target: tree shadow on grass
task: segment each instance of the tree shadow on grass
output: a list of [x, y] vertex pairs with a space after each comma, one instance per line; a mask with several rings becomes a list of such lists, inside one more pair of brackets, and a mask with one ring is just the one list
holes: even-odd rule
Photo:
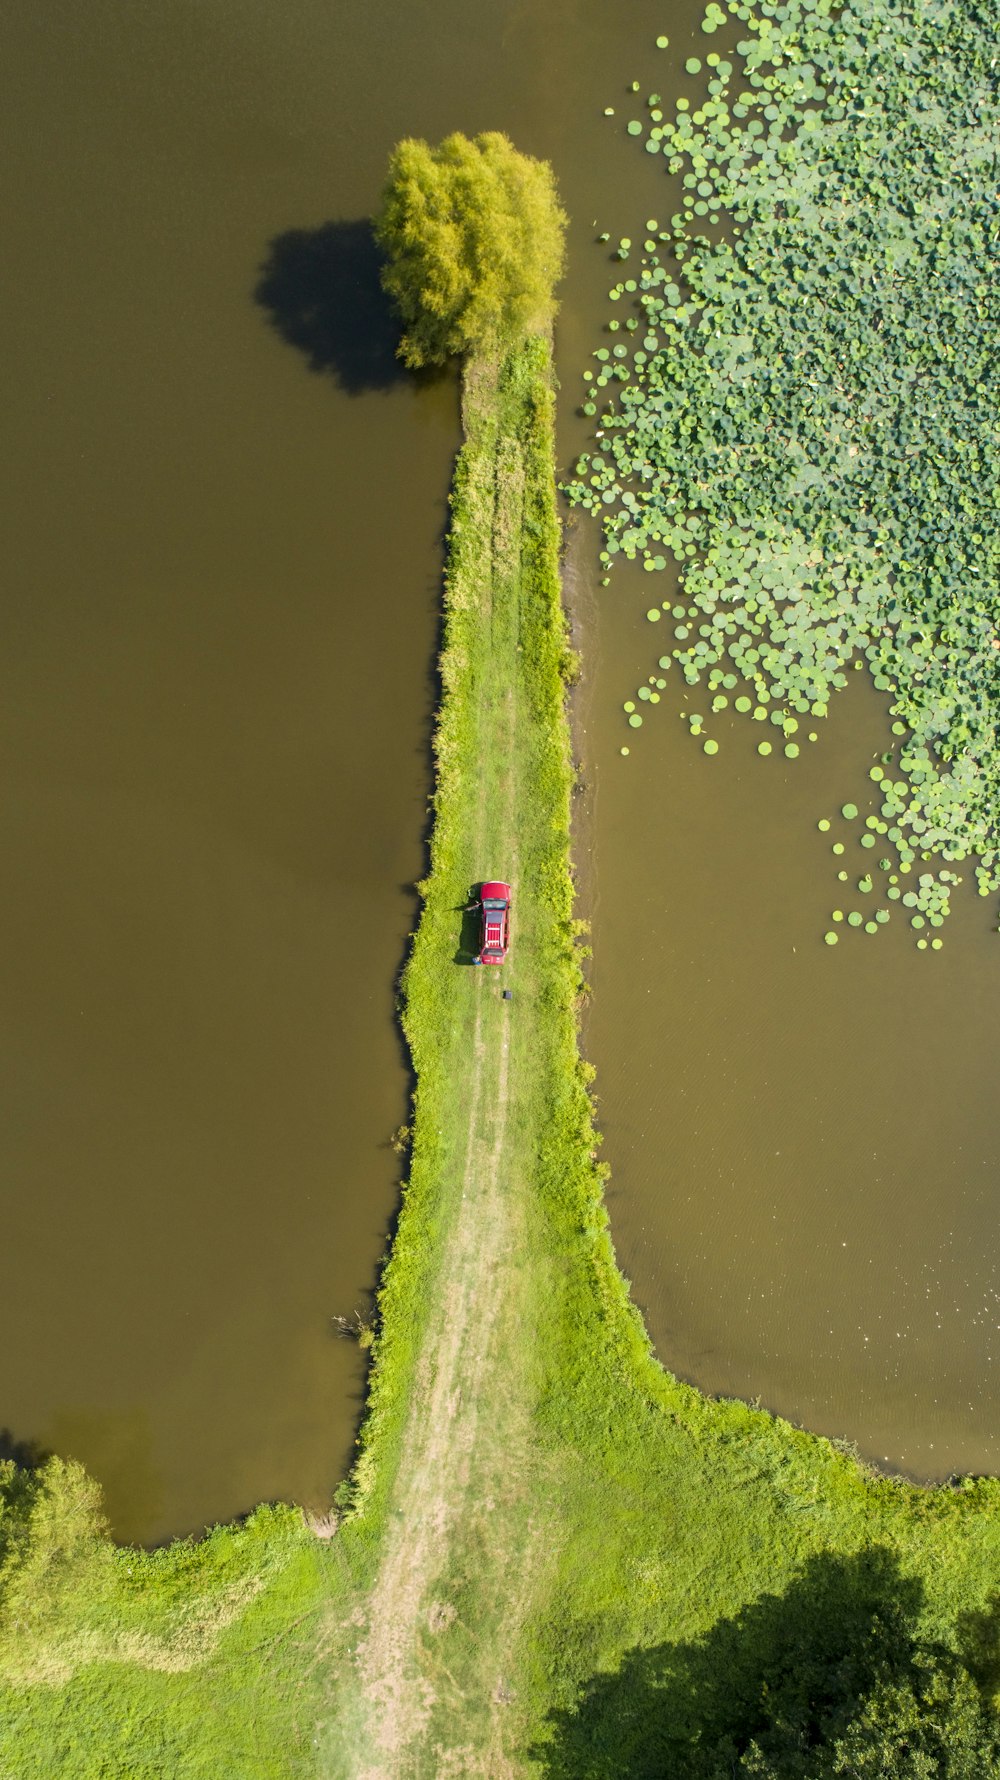
[[533, 1751], [547, 1780], [719, 1780], [751, 1770], [737, 1765], [754, 1743], [767, 1763], [759, 1772], [806, 1776], [813, 1771], [810, 1753], [849, 1724], [878, 1683], [908, 1675], [913, 1662], [915, 1630], [923, 1593], [920, 1581], [902, 1575], [895, 1554], [873, 1547], [855, 1555], [815, 1555], [782, 1594], [762, 1596], [690, 1643], [631, 1650], [616, 1673], [596, 1675], [583, 1689], [575, 1706], [549, 1714], [550, 1739]]
[[994, 1594], [982, 1609], [965, 1611], [959, 1614], [956, 1623], [957, 1640], [964, 1664], [980, 1686], [990, 1695], [996, 1695], [1000, 1687], [1000, 1594]]
[[276, 236], [271, 242], [253, 296], [283, 340], [303, 354], [312, 372], [328, 375], [349, 394], [386, 389], [413, 376], [395, 355], [400, 332], [380, 282], [382, 259], [368, 218], [352, 221], [328, 222], [314, 229], [296, 228]]

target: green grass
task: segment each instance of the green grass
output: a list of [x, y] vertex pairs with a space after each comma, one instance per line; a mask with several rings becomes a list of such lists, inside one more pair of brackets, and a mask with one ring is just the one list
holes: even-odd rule
[[[444, 1224], [461, 1184], [451, 1167], [461, 1135], [475, 988], [467, 972], [453, 968], [462, 908], [491, 859], [498, 874], [516, 847], [527, 892], [514, 911], [518, 1003], [529, 1007], [532, 1036], [541, 1045], [550, 1021], [563, 1025], [580, 988], [567, 860], [570, 770], [568, 736], [562, 712], [565, 674], [572, 664], [559, 600], [558, 535], [554, 506], [551, 368], [546, 344], [534, 337], [497, 363], [474, 363], [466, 370], [463, 409], [465, 442], [455, 468], [440, 675], [444, 693], [435, 738], [436, 777], [430, 871], [421, 888], [424, 906], [404, 980], [403, 1024], [417, 1079], [411, 1160], [399, 1230], [380, 1293], [380, 1323], [359, 1460], [355, 1471], [349, 1544], [377, 1537], [395, 1472], [395, 1455], [410, 1396], [415, 1362], [427, 1337]], [[513, 668], [521, 679], [512, 759], [502, 753], [521, 791], [511, 823], [495, 784], [500, 706]], [[498, 482], [524, 470], [522, 525], [503, 550], [494, 528]], [[526, 1094], [527, 1073], [518, 1086], [515, 1142], [532, 1148], [545, 1111], [543, 1098]], [[478, 590], [491, 574], [496, 605], [485, 618]], [[567, 1067], [585, 1108], [582, 1071], [574, 1050]], [[553, 990], [565, 1005], [549, 1006]]]
[[96, 1512], [96, 1489], [77, 1466], [54, 1461], [32, 1477], [6, 1470], [0, 1602], [0, 1775], [15, 1777], [58, 1776], [130, 1780], [227, 1775], [263, 1780], [311, 1773], [317, 1680], [309, 1668], [328, 1597], [321, 1550], [296, 1510], [261, 1508], [240, 1527], [216, 1528], [199, 1542], [180, 1541], [152, 1553], [113, 1547]]

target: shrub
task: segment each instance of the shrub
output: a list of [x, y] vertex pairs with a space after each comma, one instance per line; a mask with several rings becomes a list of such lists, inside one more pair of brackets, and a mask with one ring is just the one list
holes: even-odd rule
[[549, 327], [555, 310], [554, 289], [563, 269], [565, 217], [559, 207], [550, 166], [516, 151], [507, 137], [494, 131], [470, 139], [456, 132], [435, 148], [418, 139], [404, 139], [394, 150], [375, 235], [387, 258], [382, 280], [405, 325], [399, 355], [412, 367], [443, 363], [448, 357], [480, 349], [489, 341]]

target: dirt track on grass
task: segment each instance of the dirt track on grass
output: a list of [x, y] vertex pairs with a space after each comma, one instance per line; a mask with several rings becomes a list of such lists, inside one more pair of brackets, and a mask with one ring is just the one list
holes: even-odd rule
[[[519, 1272], [524, 1251], [523, 1183], [516, 1178], [516, 1146], [510, 1143], [512, 1005], [500, 996], [503, 983], [516, 980], [516, 951], [502, 973], [489, 969], [466, 972], [476, 1002], [471, 1057], [463, 1060], [467, 1115], [455, 1151], [461, 1172], [458, 1210], [443, 1246], [428, 1336], [408, 1414], [385, 1548], [355, 1657], [361, 1703], [352, 1780], [411, 1780], [417, 1775], [506, 1777], [514, 1772], [504, 1751], [508, 1656], [523, 1619], [526, 1565], [517, 1570], [516, 1546], [524, 1558], [525, 1528], [513, 1535], [511, 1507], [530, 1468], [527, 1388], [521, 1379]], [[503, 763], [489, 788], [480, 787], [475, 848], [483, 870], [492, 835], [503, 834], [502, 869], [517, 897], [515, 739], [517, 716], [517, 587], [523, 495], [523, 464], [512, 440], [500, 439], [492, 470], [492, 567], [477, 592], [500, 661], [494, 689], [481, 692], [478, 760]], [[475, 1573], [477, 1600], [489, 1602], [488, 1624], [462, 1626], [462, 1576]], [[461, 1675], [448, 1666], [457, 1639], [462, 1645]], [[498, 563], [506, 576], [501, 589], [493, 581]]]
[[498, 1031], [489, 1044], [484, 1037], [483, 1001], [493, 985], [486, 978], [475, 985], [482, 993], [476, 1017], [461, 1213], [446, 1245], [441, 1276], [447, 1283], [446, 1315], [432, 1352], [426, 1355], [405, 1438], [387, 1550], [370, 1603], [367, 1635], [356, 1653], [363, 1684], [370, 1747], [358, 1780], [392, 1780], [409, 1771], [412, 1747], [425, 1741], [440, 1686], [433, 1659], [434, 1638], [452, 1622], [455, 1608], [435, 1589], [445, 1572], [453, 1540], [466, 1540], [462, 1519], [487, 1503], [496, 1468], [496, 1430], [481, 1427], [484, 1377], [492, 1360], [511, 1237], [502, 1169], [508, 1103], [509, 1003], [501, 1001]]

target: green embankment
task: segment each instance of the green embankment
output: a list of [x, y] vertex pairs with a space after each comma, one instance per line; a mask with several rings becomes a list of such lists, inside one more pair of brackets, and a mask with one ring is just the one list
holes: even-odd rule
[[[529, 1072], [512, 1085], [516, 1128], [507, 1132], [508, 1156], [528, 1164], [549, 1119], [572, 1120], [571, 1132], [593, 1147], [583, 1069], [576, 1055], [574, 1009], [581, 987], [568, 860], [571, 765], [563, 705], [565, 678], [572, 665], [560, 600], [558, 527], [555, 515], [551, 361], [546, 341], [534, 336], [503, 355], [467, 365], [463, 386], [463, 443], [453, 482], [444, 639], [439, 665], [443, 695], [435, 739], [436, 777], [430, 871], [421, 889], [424, 906], [404, 980], [403, 1023], [417, 1081], [412, 1159], [399, 1229], [380, 1298], [381, 1325], [355, 1484], [353, 1534], [378, 1527], [419, 1356], [426, 1346], [446, 1223], [458, 1207], [442, 1193], [446, 1183], [462, 1192], [461, 1148], [473, 1062], [472, 1033], [477, 1001], [512, 984], [516, 1041]], [[517, 857], [513, 950], [502, 978], [454, 968], [460, 941], [474, 938], [476, 914], [463, 925], [462, 911], [482, 876], [509, 874]]]

